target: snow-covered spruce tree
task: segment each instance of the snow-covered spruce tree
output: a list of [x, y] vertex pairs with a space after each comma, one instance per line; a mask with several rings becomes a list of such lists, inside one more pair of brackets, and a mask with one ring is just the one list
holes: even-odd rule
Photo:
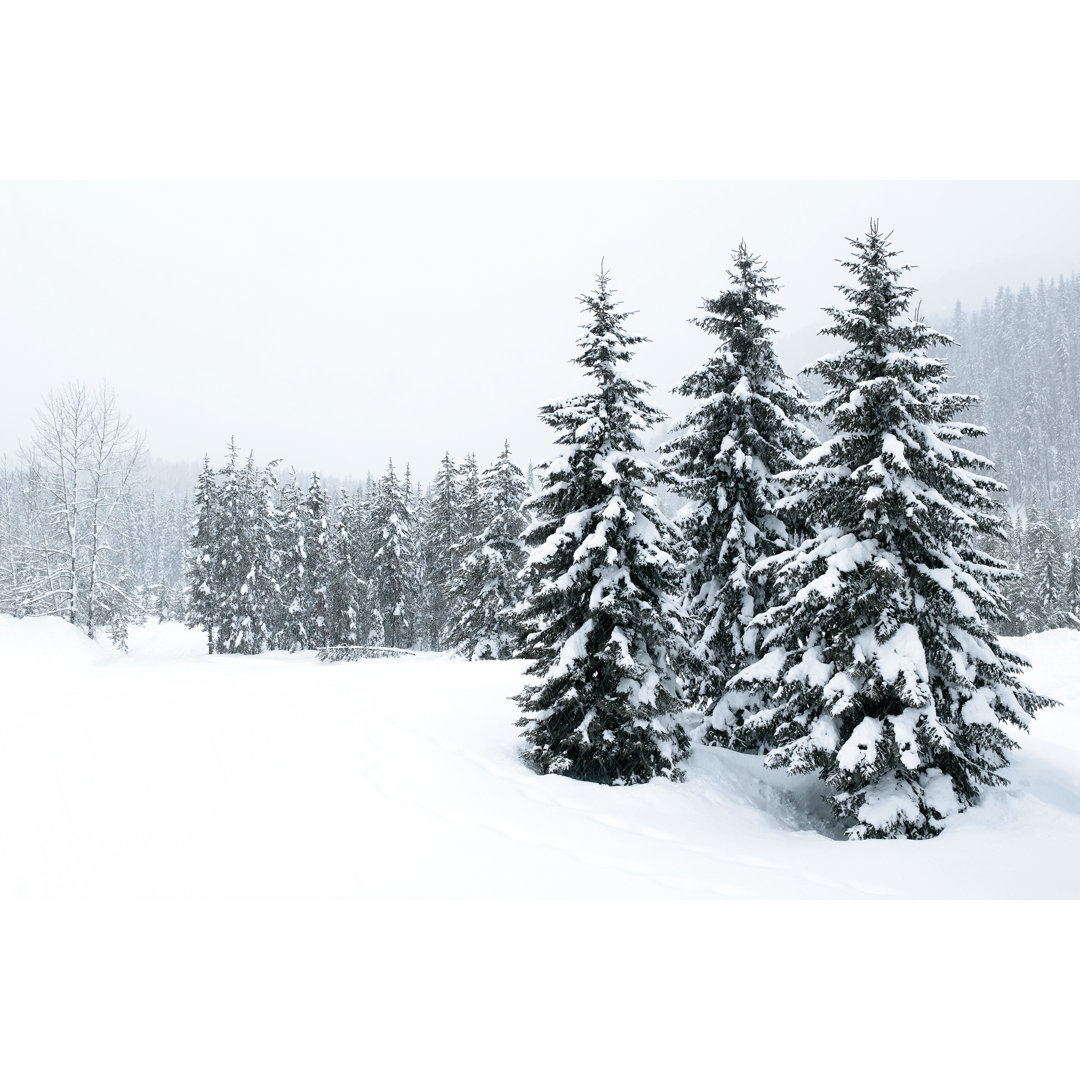
[[1063, 590], [1062, 607], [1067, 620], [1065, 625], [1071, 628], [1080, 628], [1080, 558], [1074, 549], [1070, 554], [1068, 564], [1068, 569]]
[[449, 633], [449, 643], [473, 660], [511, 658], [521, 646], [521, 620], [514, 610], [522, 597], [521, 573], [529, 553], [521, 536], [528, 522], [520, 508], [529, 494], [524, 476], [512, 459], [508, 441], [497, 460], [481, 477], [480, 487], [489, 523], [481, 535], [476, 549], [466, 557], [455, 580], [451, 596], [459, 617]]
[[419, 482], [413, 483], [411, 477], [411, 466], [407, 462], [403, 484], [403, 495], [409, 518], [408, 564], [411, 568], [411, 595], [407, 612], [407, 619], [410, 630], [410, 648], [421, 650], [429, 648], [430, 638], [424, 626], [424, 615], [427, 605], [425, 599], [427, 585], [424, 561], [424, 545], [427, 523], [428, 505]]
[[1028, 537], [1027, 543], [1028, 557], [1027, 565], [1021, 567], [1021, 572], [1030, 578], [1031, 608], [1032, 612], [1031, 629], [1035, 631], [1060, 628], [1071, 624], [1064, 599], [1066, 566], [1063, 535], [1059, 518], [1052, 504], [1045, 515], [1039, 515], [1034, 508], [1029, 512], [1027, 531]]
[[644, 399], [650, 385], [621, 376], [616, 365], [630, 361], [633, 347], [645, 339], [629, 335], [623, 326], [627, 313], [616, 311], [606, 271], [600, 270], [595, 293], [579, 298], [590, 316], [575, 362], [596, 382], [593, 390], [541, 409], [540, 418], [558, 433], [555, 441], [564, 453], [546, 466], [542, 489], [527, 506], [536, 516], [526, 540], [535, 548], [529, 560], [537, 585], [519, 611], [528, 634], [529, 682], [516, 699], [524, 712], [518, 723], [531, 747], [524, 757], [539, 770], [606, 784], [645, 782], [656, 776], [681, 777], [677, 764], [688, 752], [688, 737], [672, 714], [681, 707], [682, 691], [676, 671], [679, 655], [687, 647], [671, 592], [677, 585], [679, 568], [668, 549], [670, 531], [650, 492], [658, 471], [645, 457], [639, 435], [661, 419], [663, 414]]
[[[479, 546], [481, 537], [489, 524], [489, 505], [482, 487], [480, 470], [474, 453], [469, 451], [462, 467], [459, 493], [461, 510], [459, 537], [455, 547], [456, 562], [459, 567]], [[460, 612], [452, 611], [452, 615], [455, 619]]]
[[391, 460], [379, 487], [370, 512], [374, 550], [372, 558], [370, 597], [378, 613], [368, 634], [368, 642], [396, 648], [409, 648], [413, 642], [418, 601], [411, 520], [406, 500], [406, 490], [398, 483]]
[[994, 628], [1001, 634], [1020, 636], [1031, 631], [1032, 602], [1029, 578], [1023, 569], [1026, 564], [1026, 527], [1021, 515], [1011, 513], [1003, 509], [1001, 515], [1001, 525], [1005, 540], [996, 545], [999, 556], [1012, 572], [1000, 585], [1001, 614], [994, 624]]
[[309, 506], [293, 469], [288, 482], [282, 489], [277, 513], [278, 543], [281, 563], [280, 567], [281, 615], [277, 638], [277, 647], [294, 651], [311, 648], [309, 611], [311, 607], [308, 541], [310, 530]]
[[917, 318], [905, 319], [915, 289], [897, 284], [906, 267], [894, 267], [889, 241], [874, 221], [866, 238], [853, 240], [854, 258], [843, 264], [856, 281], [838, 287], [849, 307], [825, 309], [832, 322], [822, 330], [848, 346], [810, 366], [829, 387], [820, 409], [833, 425], [834, 436], [807, 455], [793, 477], [795, 492], [786, 499], [820, 529], [796, 549], [774, 557], [784, 601], [758, 620], [766, 631], [762, 658], [736, 679], [771, 697], [768, 719], [775, 744], [767, 763], [797, 773], [817, 770], [828, 785], [833, 808], [852, 838], [928, 837], [939, 833], [944, 816], [973, 804], [984, 787], [1006, 783], [1000, 773], [1014, 744], [1006, 728], [1024, 728], [1032, 711], [1048, 704], [1017, 680], [1023, 661], [1003, 648], [987, 624], [1000, 613], [996, 583], [1007, 571], [978, 547], [980, 533], [1001, 533], [992, 495], [1003, 486], [981, 473], [989, 462], [956, 444], [984, 432], [954, 418], [977, 399], [942, 392], [946, 364], [927, 353], [950, 342]]
[[695, 662], [687, 676], [690, 699], [709, 717], [704, 740], [751, 750], [760, 746], [757, 730], [744, 724], [744, 716], [757, 711], [744, 690], [724, 690], [729, 679], [758, 658], [759, 629], [752, 620], [774, 604], [771, 575], [753, 568], [761, 559], [786, 548], [795, 540], [775, 506], [782, 493], [777, 474], [792, 469], [817, 440], [801, 421], [809, 411], [800, 387], [781, 370], [772, 345], [773, 319], [782, 309], [770, 299], [778, 289], [761, 260], [748, 252], [744, 241], [733, 254], [735, 270], [728, 272], [730, 287], [717, 298], [704, 301], [705, 317], [690, 320], [717, 341], [715, 352], [702, 367], [686, 376], [675, 391], [699, 403], [675, 429], [675, 436], [664, 448], [666, 464], [679, 493], [691, 501], [682, 528], [689, 549], [685, 582], [693, 628]]
[[306, 617], [309, 647], [318, 649], [332, 644], [332, 615], [330, 605], [333, 572], [332, 561], [329, 497], [317, 474], [313, 474], [309, 487], [305, 507], [308, 532], [306, 549], [307, 557], [307, 590], [308, 604]]
[[354, 645], [360, 642], [361, 603], [364, 587], [358, 575], [354, 559], [355, 546], [353, 536], [358, 526], [355, 516], [354, 504], [346, 490], [342, 489], [339, 494], [332, 534], [331, 565], [328, 599], [328, 607], [330, 614], [329, 643], [335, 645]]
[[193, 628], [201, 627], [207, 634], [208, 653], [221, 651], [219, 638], [220, 626], [219, 595], [221, 587], [222, 555], [220, 549], [220, 518], [219, 495], [214, 472], [207, 454], [197, 481], [194, 503], [194, 519], [191, 526], [190, 549], [186, 568], [189, 585], [189, 597], [185, 619], [186, 625]]
[[249, 515], [242, 469], [238, 464], [239, 450], [233, 437], [229, 444], [225, 464], [219, 471], [217, 551], [219, 562], [216, 621], [220, 628], [216, 651], [227, 653], [254, 652], [245, 619], [247, 605], [243, 588], [251, 562], [248, 522]]
[[459, 471], [448, 450], [444, 455], [433, 486], [424, 538], [424, 563], [426, 570], [426, 585], [425, 624], [431, 648], [436, 651], [443, 648], [448, 616], [450, 590], [458, 569], [457, 545], [460, 537], [461, 511], [459, 496]]

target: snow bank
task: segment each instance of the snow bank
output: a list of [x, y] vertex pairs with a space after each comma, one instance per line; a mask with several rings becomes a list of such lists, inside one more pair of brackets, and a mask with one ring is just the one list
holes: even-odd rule
[[109, 645], [89, 638], [81, 631], [66, 621], [56, 617], [29, 618], [18, 620], [8, 614], [0, 614], [0, 673], [6, 677], [20, 671], [27, 672], [40, 670], [48, 662], [54, 672], [85, 668], [94, 663], [116, 658], [117, 652]]

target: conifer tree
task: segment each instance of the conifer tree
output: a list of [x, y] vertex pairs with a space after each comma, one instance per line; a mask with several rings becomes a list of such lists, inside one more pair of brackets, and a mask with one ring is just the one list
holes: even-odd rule
[[808, 413], [801, 388], [781, 370], [772, 345], [773, 319], [782, 309], [770, 299], [778, 289], [761, 260], [749, 253], [744, 242], [734, 251], [729, 290], [703, 304], [706, 316], [690, 321], [718, 341], [706, 365], [684, 377], [676, 392], [699, 403], [676, 428], [676, 436], [665, 447], [666, 462], [680, 494], [690, 500], [689, 512], [681, 523], [690, 554], [686, 569], [686, 593], [695, 623], [691, 699], [710, 718], [704, 739], [749, 750], [757, 744], [743, 724], [743, 714], [754, 709], [743, 691], [725, 691], [728, 679], [757, 659], [759, 629], [753, 619], [774, 605], [771, 576], [755, 567], [759, 560], [786, 548], [795, 538], [775, 506], [782, 493], [777, 475], [792, 468], [816, 441], [801, 421]]
[[289, 650], [301, 650], [310, 648], [310, 578], [308, 559], [309, 508], [294, 470], [282, 490], [278, 512], [278, 543], [281, 561], [280, 582], [282, 611], [278, 639], [278, 647]]
[[339, 494], [334, 526], [332, 531], [331, 568], [328, 597], [330, 620], [328, 643], [334, 645], [355, 645], [360, 643], [362, 616], [361, 611], [364, 588], [356, 569], [354, 536], [357, 526], [355, 515], [355, 504], [343, 488]]
[[259, 650], [277, 648], [283, 619], [283, 609], [281, 583], [281, 552], [278, 545], [280, 536], [278, 517], [280, 495], [277, 471], [281, 459], [274, 459], [264, 467], [258, 481], [252, 480], [257, 493], [254, 523], [257, 534], [255, 541], [258, 564], [256, 583], [259, 637]]
[[980, 533], [1000, 534], [994, 497], [1003, 487], [982, 473], [989, 462], [958, 445], [983, 430], [953, 418], [975, 403], [972, 396], [942, 393], [946, 365], [928, 353], [949, 343], [917, 317], [906, 319], [914, 289], [898, 283], [906, 267], [895, 267], [888, 237], [873, 222], [866, 238], [853, 240], [854, 258], [843, 264], [855, 281], [838, 287], [849, 307], [825, 309], [831, 321], [823, 331], [847, 346], [810, 367], [829, 387], [820, 408], [836, 432], [823, 446], [809, 453], [793, 476], [795, 492], [782, 503], [806, 515], [820, 530], [794, 550], [774, 556], [783, 601], [758, 620], [767, 631], [762, 658], [736, 678], [771, 697], [760, 718], [775, 746], [767, 763], [794, 772], [818, 771], [828, 786], [832, 805], [853, 838], [933, 836], [946, 815], [974, 804], [982, 788], [1006, 782], [1000, 773], [1014, 744], [1008, 729], [1025, 727], [1032, 711], [1047, 704], [1018, 681], [1023, 660], [1002, 647], [987, 623], [1001, 614], [996, 585], [1006, 569], [978, 548]]
[[247, 506], [241, 468], [238, 463], [239, 450], [234, 439], [230, 439], [225, 463], [219, 473], [221, 480], [219, 488], [220, 526], [218, 533], [218, 546], [220, 573], [217, 595], [217, 621], [220, 627], [219, 652], [252, 652], [244, 623], [246, 605], [243, 598], [242, 591], [250, 564], [250, 551], [246, 532]]
[[[381, 629], [376, 640], [372, 637], [372, 628], [377, 606], [373, 580], [373, 564], [375, 548], [372, 507], [373, 499], [365, 494], [358, 488], [351, 501], [351, 550], [360, 586], [358, 596], [360, 604], [359, 641], [364, 644], [383, 644]], [[374, 488], [368, 487], [368, 491], [374, 492]]]
[[253, 454], [249, 454], [244, 468], [239, 475], [239, 519], [235, 524], [238, 543], [234, 553], [242, 578], [239, 588], [234, 591], [231, 610], [237, 633], [233, 643], [233, 651], [254, 654], [273, 647], [272, 618], [276, 584], [273, 563], [276, 556], [274, 541], [274, 504], [265, 485], [266, 473], [257, 470]]
[[616, 310], [606, 271], [600, 270], [595, 293], [579, 298], [589, 317], [574, 363], [583, 368], [596, 387], [563, 402], [544, 406], [539, 415], [555, 432], [562, 455], [547, 465], [542, 489], [530, 504], [537, 518], [526, 540], [535, 547], [530, 562], [538, 580], [535, 590], [522, 607], [533, 662], [527, 670], [531, 680], [516, 698], [524, 713], [519, 721], [530, 747], [525, 756], [538, 770], [606, 784], [644, 782], [659, 774], [679, 778], [678, 762], [688, 751], [688, 739], [673, 714], [681, 705], [682, 690], [675, 668], [686, 641], [670, 596], [679, 570], [668, 549], [669, 529], [650, 492], [657, 479], [656, 470], [644, 454], [640, 435], [663, 417], [645, 398], [649, 384], [625, 378], [617, 369], [643, 339], [629, 334], [622, 326], [628, 314]]
[[307, 604], [304, 614], [310, 648], [319, 649], [331, 644], [331, 625], [333, 620], [330, 605], [331, 581], [332, 575], [329, 497], [317, 474], [313, 474], [308, 491], [305, 508], [305, 517], [308, 533], [306, 545], [307, 563]]
[[1068, 559], [1068, 565], [1062, 595], [1062, 609], [1065, 619], [1064, 625], [1073, 628], [1080, 628], [1080, 561], [1075, 547], [1070, 553]]
[[455, 547], [456, 562], [459, 567], [479, 546], [480, 539], [488, 524], [488, 505], [482, 486], [479, 467], [474, 453], [469, 451], [461, 471], [460, 488], [460, 502], [461, 510], [459, 534]]
[[190, 627], [200, 627], [206, 632], [208, 652], [212, 654], [217, 650], [220, 621], [219, 603], [221, 562], [219, 535], [220, 530], [217, 483], [207, 454], [197, 481], [194, 503], [194, 519], [192, 524], [187, 569], [190, 588], [185, 623]]
[[520, 619], [514, 610], [522, 597], [521, 572], [529, 554], [521, 536], [528, 522], [521, 509], [529, 493], [521, 469], [512, 461], [508, 441], [497, 460], [481, 477], [480, 494], [486, 504], [485, 516], [489, 521], [474, 551], [465, 558], [450, 595], [459, 614], [449, 634], [449, 643], [473, 660], [510, 658], [519, 651], [522, 639]]
[[448, 621], [451, 589], [458, 570], [458, 546], [461, 534], [462, 520], [459, 494], [460, 474], [448, 450], [444, 455], [432, 489], [428, 526], [425, 533], [424, 553], [427, 587], [427, 607], [426, 620], [432, 650], [443, 648]]
[[1012, 573], [1000, 582], [1001, 615], [992, 625], [1000, 632], [1007, 635], [1021, 635], [1027, 632], [1029, 611], [1029, 585], [1027, 575], [1021, 571], [1024, 561], [1025, 536], [1026, 532], [1022, 518], [1003, 509], [1000, 515], [1000, 522], [1005, 538], [997, 544], [987, 543], [989, 551], [996, 547], [1000, 558]]
[[1064, 627], [1069, 624], [1064, 597], [1066, 571], [1063, 540], [1058, 517], [1052, 505], [1044, 517], [1033, 512], [1029, 520], [1028, 565], [1022, 569], [1029, 576], [1032, 614], [1030, 630], [1035, 631]]
[[409, 648], [413, 641], [417, 602], [413, 544], [410, 517], [403, 487], [398, 481], [391, 461], [378, 489], [378, 493], [372, 508], [372, 531], [374, 547], [371, 574], [371, 597], [379, 617], [374, 623], [384, 644], [393, 648]]

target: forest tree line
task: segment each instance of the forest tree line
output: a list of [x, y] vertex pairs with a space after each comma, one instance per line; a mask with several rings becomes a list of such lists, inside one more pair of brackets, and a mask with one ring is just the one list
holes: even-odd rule
[[526, 522], [521, 510], [527, 494], [526, 479], [506, 446], [495, 462], [482, 471], [471, 453], [459, 467], [447, 451], [435, 478], [425, 491], [407, 469], [400, 478], [391, 460], [383, 476], [363, 489], [340, 490], [333, 500], [316, 474], [305, 488], [292, 473], [282, 486], [273, 463], [259, 468], [251, 455], [242, 464], [236, 444], [230, 445], [224, 466], [216, 471], [207, 457], [196, 488], [186, 597], [186, 621], [207, 631], [209, 652], [255, 653], [274, 648], [294, 650], [353, 644], [427, 650], [459, 649], [473, 659], [505, 659], [517, 653], [522, 639], [512, 614], [523, 590], [519, 579], [528, 554], [521, 536]]
[[[266, 647], [299, 647], [306, 640], [436, 649], [452, 647], [446, 628], [456, 625], [468, 597], [469, 630], [454, 641], [469, 655], [506, 657], [517, 638], [491, 610], [497, 595], [515, 604], [524, 585], [495, 573], [501, 584], [484, 593], [476, 558], [468, 566], [471, 583], [459, 579], [458, 570], [479, 545], [493, 492], [480, 496], [481, 474], [471, 454], [459, 466], [447, 452], [434, 479], [423, 485], [392, 471], [329, 494], [320, 483], [297, 493], [295, 474], [274, 466], [257, 468], [230, 443], [224, 465], [214, 469], [206, 458], [198, 489], [215, 504], [221, 529], [243, 543], [240, 525], [227, 525], [223, 490], [238, 486], [229, 506], [237, 512], [245, 500], [257, 501], [258, 513], [245, 512], [248, 525], [270, 514], [261, 531], [276, 537], [256, 578], [276, 580], [287, 592], [302, 575], [298, 553], [307, 554], [309, 527], [319, 575], [328, 573], [318, 561], [329, 550], [349, 548], [336, 595], [349, 598], [350, 616], [333, 620], [333, 628], [302, 632], [294, 616], [288, 632], [271, 628], [285, 621], [278, 593], [260, 631], [237, 646], [248, 649], [256, 638]], [[192, 544], [195, 490], [189, 495], [164, 494], [142, 480], [138, 466], [142, 450], [108, 390], [69, 385], [49, 393], [36, 419], [34, 438], [18, 462], [0, 461], [0, 611], [14, 616], [57, 615], [123, 646], [129, 625], [151, 618], [185, 621], [211, 613], [192, 596], [197, 574]], [[1029, 477], [1059, 476], [1058, 465], [1080, 433], [1061, 419], [1054, 427], [1067, 451], [1015, 453], [998, 473], [1008, 489], [1000, 512], [1005, 539], [987, 538], [988, 549], [1007, 564], [1014, 576], [1003, 584], [1004, 612], [992, 624], [999, 633], [1018, 635], [1059, 627], [1080, 627], [1080, 518], [1070, 484], [1080, 469], [1047, 488]], [[409, 536], [401, 539], [402, 625], [371, 589], [376, 552], [373, 528], [397, 484], [404, 509], [394, 525]], [[503, 531], [495, 547], [506, 567], [521, 567], [521, 537], [506, 538], [526, 517], [508, 503], [532, 493], [510, 475], [502, 476], [496, 527]], [[995, 430], [1032, 431], [1014, 418], [1018, 399], [993, 387], [980, 397], [981, 422], [1004, 415], [1005, 423], [989, 429], [987, 443], [1002, 442]], [[958, 372], [954, 385], [964, 387], [980, 353], [976, 345], [946, 352]], [[89, 453], [88, 430], [117, 428], [124, 434], [113, 454]], [[223, 613], [210, 619], [209, 641], [226, 651], [238, 638], [224, 628], [233, 621]], [[1069, 292], [1060, 286], [1036, 292], [1053, 313]], [[1040, 416], [1066, 412], [1067, 395], [1050, 395]], [[496, 638], [477, 653], [487, 619]], [[1037, 473], [1029, 474], [1020, 463], [1041, 460]], [[1027, 503], [1015, 499], [1018, 490], [1029, 491]], [[391, 575], [381, 595], [392, 595]]]

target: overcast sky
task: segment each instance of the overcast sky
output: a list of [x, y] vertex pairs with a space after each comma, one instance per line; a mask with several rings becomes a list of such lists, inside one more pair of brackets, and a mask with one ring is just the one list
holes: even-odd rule
[[175, 460], [219, 459], [231, 433], [261, 461], [278, 456], [299, 467], [342, 476], [382, 471], [389, 456], [426, 480], [446, 448], [458, 459], [472, 449], [485, 464], [508, 438], [521, 461], [544, 459], [551, 445], [536, 415], [539, 404], [581, 389], [580, 371], [571, 364], [582, 316], [576, 297], [592, 288], [602, 257], [637, 332], [651, 339], [636, 355], [635, 373], [655, 384], [661, 406], [676, 413], [683, 405], [665, 392], [711, 351], [708, 338], [687, 323], [702, 301], [725, 287], [732, 249], [743, 237], [781, 282], [780, 350], [792, 370], [813, 357], [821, 307], [834, 302], [849, 236], [864, 232], [872, 215], [893, 232], [930, 315], [978, 306], [998, 288], [1080, 271], [1080, 183], [914, 183], [749, 182], [639, 183], [384, 182], [328, 183], [17, 183], [0, 187], [0, 352], [4, 367], [0, 451], [12, 454], [30, 435], [30, 418], [43, 393], [67, 380], [108, 381], [156, 457]]

